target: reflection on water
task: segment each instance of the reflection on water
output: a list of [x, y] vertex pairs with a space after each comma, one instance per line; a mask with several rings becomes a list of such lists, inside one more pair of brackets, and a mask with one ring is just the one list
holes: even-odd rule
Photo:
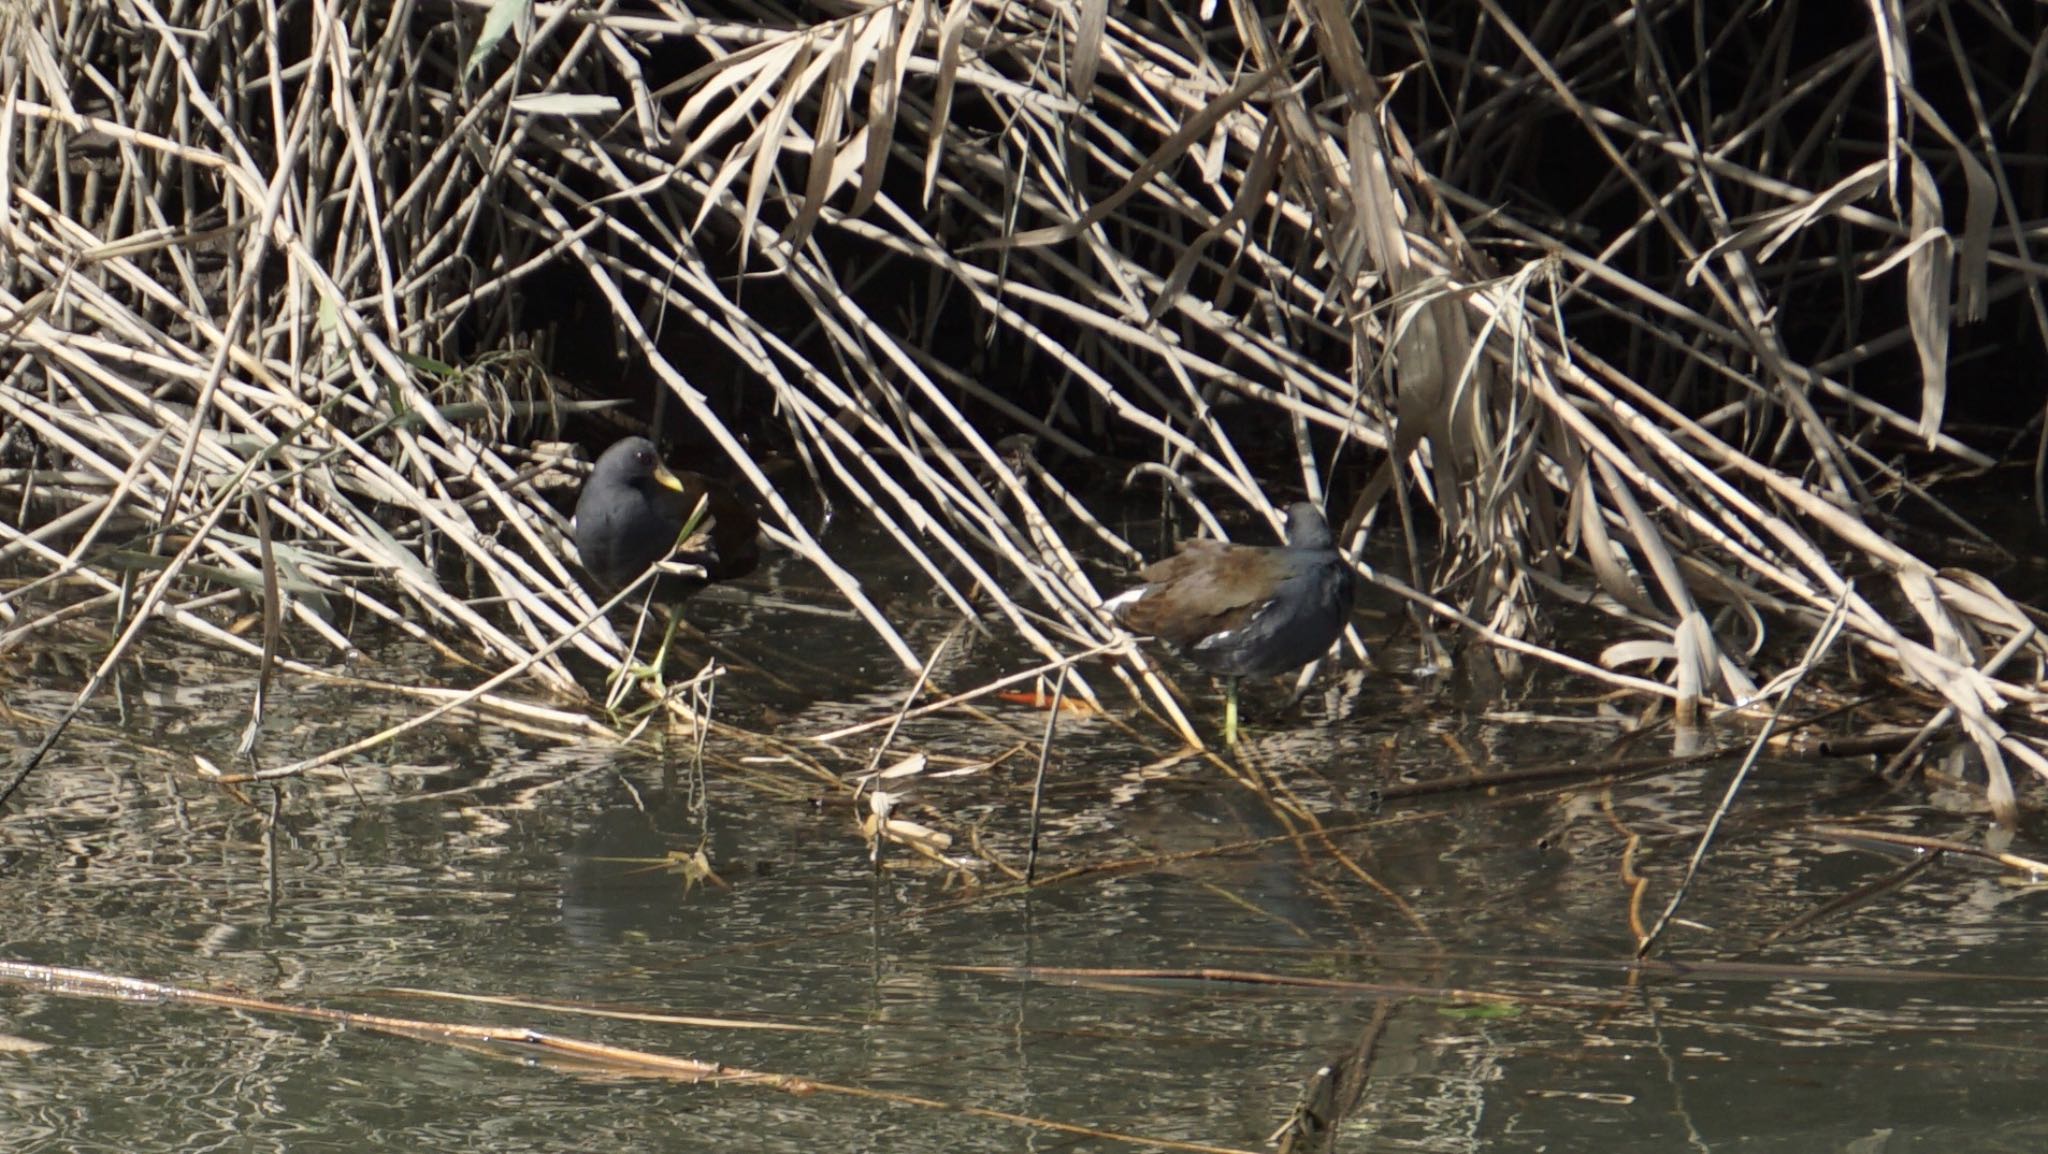
[[[1517, 791], [1381, 799], [1391, 787], [1600, 756], [1617, 732], [1559, 683], [1521, 715], [1487, 715], [1381, 675], [1286, 711], [1279, 687], [1252, 686], [1247, 762], [1264, 774], [1259, 791], [1199, 758], [1168, 762], [1163, 732], [1146, 720], [1063, 719], [1047, 799], [1042, 874], [1119, 862], [1025, 893], [991, 873], [976, 888], [895, 848], [872, 869], [848, 798], [730, 747], [696, 780], [682, 750], [542, 741], [474, 721], [429, 728], [339, 774], [285, 784], [267, 833], [268, 790], [238, 796], [198, 781], [189, 756], [230, 748], [253, 685], [176, 653], [143, 663], [0, 821], [4, 956], [309, 1004], [455, 1022], [513, 1025], [994, 1113], [841, 1094], [675, 1084], [301, 1021], [173, 1004], [105, 1002], [0, 986], [1, 1033], [50, 1047], [0, 1055], [0, 1139], [8, 1150], [472, 1150], [1125, 1148], [1118, 1141], [1034, 1130], [1025, 1118], [1237, 1149], [1261, 1149], [1317, 1068], [1368, 1046], [1370, 1078], [1344, 1148], [1383, 1150], [2039, 1150], [2040, 895], [1984, 868], [1944, 864], [1877, 898], [1766, 941], [1770, 934], [1900, 864], [1810, 836], [1806, 825], [1878, 811], [1921, 833], [1970, 838], [1970, 815], [1861, 792], [1856, 767], [1766, 762], [1737, 806], [1660, 961], [1633, 971], [1624, 857], [1648, 880], [1644, 917], [1660, 909], [1731, 769], [1711, 763], [1606, 785], [1579, 777]], [[799, 736], [886, 714], [903, 681], [854, 624], [708, 596], [691, 613], [736, 661], [769, 667], [797, 696], [735, 671], [720, 695], [729, 720]], [[920, 718], [898, 740], [973, 773], [906, 783], [903, 802], [1021, 862], [1038, 714], [996, 705], [989, 716]], [[280, 761], [336, 745], [387, 722], [393, 704], [358, 692], [288, 685], [267, 732], [265, 755]], [[700, 1027], [437, 999], [402, 989], [489, 995], [597, 1009], [818, 1027], [808, 1032]], [[983, 641], [951, 656], [941, 683], [965, 689], [1030, 659]], [[17, 709], [48, 710], [73, 690], [57, 679], [10, 693]], [[701, 848], [719, 876], [692, 878], [678, 861]], [[793, 643], [812, 669], [771, 657]], [[1191, 707], [1213, 725], [1213, 696]]]

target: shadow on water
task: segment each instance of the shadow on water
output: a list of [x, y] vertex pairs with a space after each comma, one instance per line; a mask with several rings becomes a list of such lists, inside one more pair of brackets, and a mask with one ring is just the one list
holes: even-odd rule
[[[1634, 776], [1427, 795], [1412, 788], [1476, 773], [1607, 758], [1623, 728], [1589, 688], [1535, 674], [1513, 710], [1473, 707], [1387, 672], [1315, 692], [1291, 714], [1277, 685], [1250, 688], [1251, 741], [1232, 763], [1166, 758], [1166, 732], [1143, 717], [1063, 719], [1046, 800], [1043, 885], [1027, 892], [986, 871], [978, 885], [896, 847], [873, 869], [848, 795], [732, 748], [696, 775], [685, 743], [554, 744], [474, 721], [432, 727], [342, 773], [286, 783], [272, 792], [219, 790], [194, 776], [190, 755], [231, 748], [254, 684], [175, 649], [139, 662], [0, 824], [3, 955], [293, 1003], [455, 1023], [505, 1025], [813, 1080], [862, 1093], [697, 1085], [249, 1011], [74, 997], [32, 986], [1, 986], [0, 1137], [8, 1150], [456, 1150], [1145, 1148], [1035, 1123], [1224, 1148], [1262, 1149], [1318, 1068], [1362, 1052], [1366, 1081], [1339, 1148], [1382, 1150], [2032, 1151], [2044, 1148], [2040, 892], [1998, 869], [1952, 859], [1846, 909], [1806, 919], [1902, 863], [1813, 834], [1812, 825], [1852, 823], [1971, 840], [1983, 821], [1967, 789], [1874, 791], [1863, 766], [1781, 755], [1753, 774], [1655, 965], [1632, 968], [1631, 875], [1646, 879], [1641, 919], [1661, 909], [1734, 769], [1732, 758]], [[720, 692], [729, 721], [799, 737], [888, 714], [904, 679], [857, 622], [775, 607], [797, 594], [772, 570], [744, 594], [703, 596], [691, 617], [734, 656], [798, 687], [797, 697], [736, 671]], [[898, 739], [947, 770], [905, 785], [902, 812], [935, 814], [1021, 865], [1040, 712], [991, 704], [986, 715], [919, 718]], [[264, 756], [284, 760], [339, 744], [391, 719], [392, 703], [324, 686], [291, 685], [270, 721]], [[22, 740], [77, 684], [54, 657], [8, 691]], [[961, 689], [1033, 660], [986, 640], [958, 646], [938, 678]], [[1215, 688], [1187, 676], [1199, 725], [1216, 724]], [[934, 613], [923, 636], [905, 594], [913, 642], [928, 648], [951, 623]], [[654, 1015], [726, 1018], [724, 1025], [677, 1024]], [[716, 878], [684, 868], [701, 849]]]

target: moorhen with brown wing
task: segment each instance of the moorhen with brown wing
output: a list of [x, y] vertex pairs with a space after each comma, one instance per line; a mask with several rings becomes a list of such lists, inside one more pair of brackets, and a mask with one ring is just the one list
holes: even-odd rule
[[1278, 675], [1323, 656], [1346, 628], [1355, 599], [1355, 573], [1337, 548], [1327, 521], [1315, 505], [1302, 501], [1287, 509], [1285, 545], [1274, 547], [1246, 546], [1203, 538], [1184, 541], [1175, 555], [1150, 564], [1139, 573], [1145, 583], [1105, 602], [1104, 608], [1124, 627], [1168, 641], [1196, 666], [1225, 678], [1227, 683], [1226, 742], [1235, 744], [1237, 724], [1237, 682], [1240, 677]]

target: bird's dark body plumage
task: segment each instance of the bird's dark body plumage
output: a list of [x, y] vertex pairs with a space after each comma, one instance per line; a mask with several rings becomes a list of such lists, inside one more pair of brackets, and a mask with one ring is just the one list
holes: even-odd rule
[[[600, 592], [611, 593], [627, 585], [657, 561], [669, 560], [703, 567], [705, 579], [665, 573], [658, 578], [657, 599], [671, 603], [688, 597], [709, 581], [729, 580], [750, 573], [759, 562], [758, 521], [752, 509], [726, 486], [691, 472], [672, 473], [662, 465], [651, 441], [635, 435], [614, 443], [599, 457], [579, 497], [572, 527], [580, 561]], [[677, 540], [701, 503], [704, 509], [697, 528], [685, 542]]]

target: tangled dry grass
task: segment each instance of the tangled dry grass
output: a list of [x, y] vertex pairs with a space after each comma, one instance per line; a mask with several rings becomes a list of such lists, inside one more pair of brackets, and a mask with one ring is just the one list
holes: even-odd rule
[[[368, 625], [404, 631], [508, 680], [580, 700], [563, 648], [614, 661], [621, 648], [565, 562], [561, 515], [533, 483], [559, 464], [531, 447], [625, 378], [653, 387], [757, 495], [789, 547], [829, 577], [909, 670], [921, 655], [812, 536], [789, 497], [798, 488], [871, 516], [961, 614], [992, 615], [1053, 667], [1121, 644], [1085, 559], [1138, 555], [1076, 493], [1083, 470], [1127, 471], [1213, 527], [1216, 501], [1270, 513], [1276, 494], [1301, 491], [1406, 535], [1407, 571], [1379, 577], [1413, 604], [1443, 661], [1545, 659], [1692, 710], [1773, 699], [1824, 622], [1926, 702], [1929, 730], [1959, 725], [1990, 767], [1993, 805], [2012, 814], [2011, 764], [2048, 775], [2040, 741], [2013, 728], [2040, 701], [2035, 616], [1982, 574], [1928, 557], [1909, 525], [1955, 518], [1928, 485], [2026, 452], [2024, 444], [1953, 429], [1954, 365], [2037, 357], [2048, 331], [2029, 228], [2041, 215], [2037, 12], [1877, 0], [1822, 28], [1799, 6], [1676, 1], [1609, 8], [1480, 1], [1423, 17], [1393, 5], [905, 0], [820, 6], [127, 0], [115, 5], [14, 4], [7, 14], [0, 222], [6, 555], [62, 598], [9, 592], [0, 647], [19, 647], [74, 613], [122, 609], [112, 663], [152, 619], [278, 668], [315, 676]], [[312, 645], [299, 660], [221, 626], [221, 601], [255, 593]], [[1546, 615], [1566, 603], [1612, 615], [1620, 640], [1599, 654], [1552, 649]], [[809, 480], [769, 480], [751, 445], [790, 447]], [[1145, 672], [1133, 682], [1185, 730], [1170, 696]]]

